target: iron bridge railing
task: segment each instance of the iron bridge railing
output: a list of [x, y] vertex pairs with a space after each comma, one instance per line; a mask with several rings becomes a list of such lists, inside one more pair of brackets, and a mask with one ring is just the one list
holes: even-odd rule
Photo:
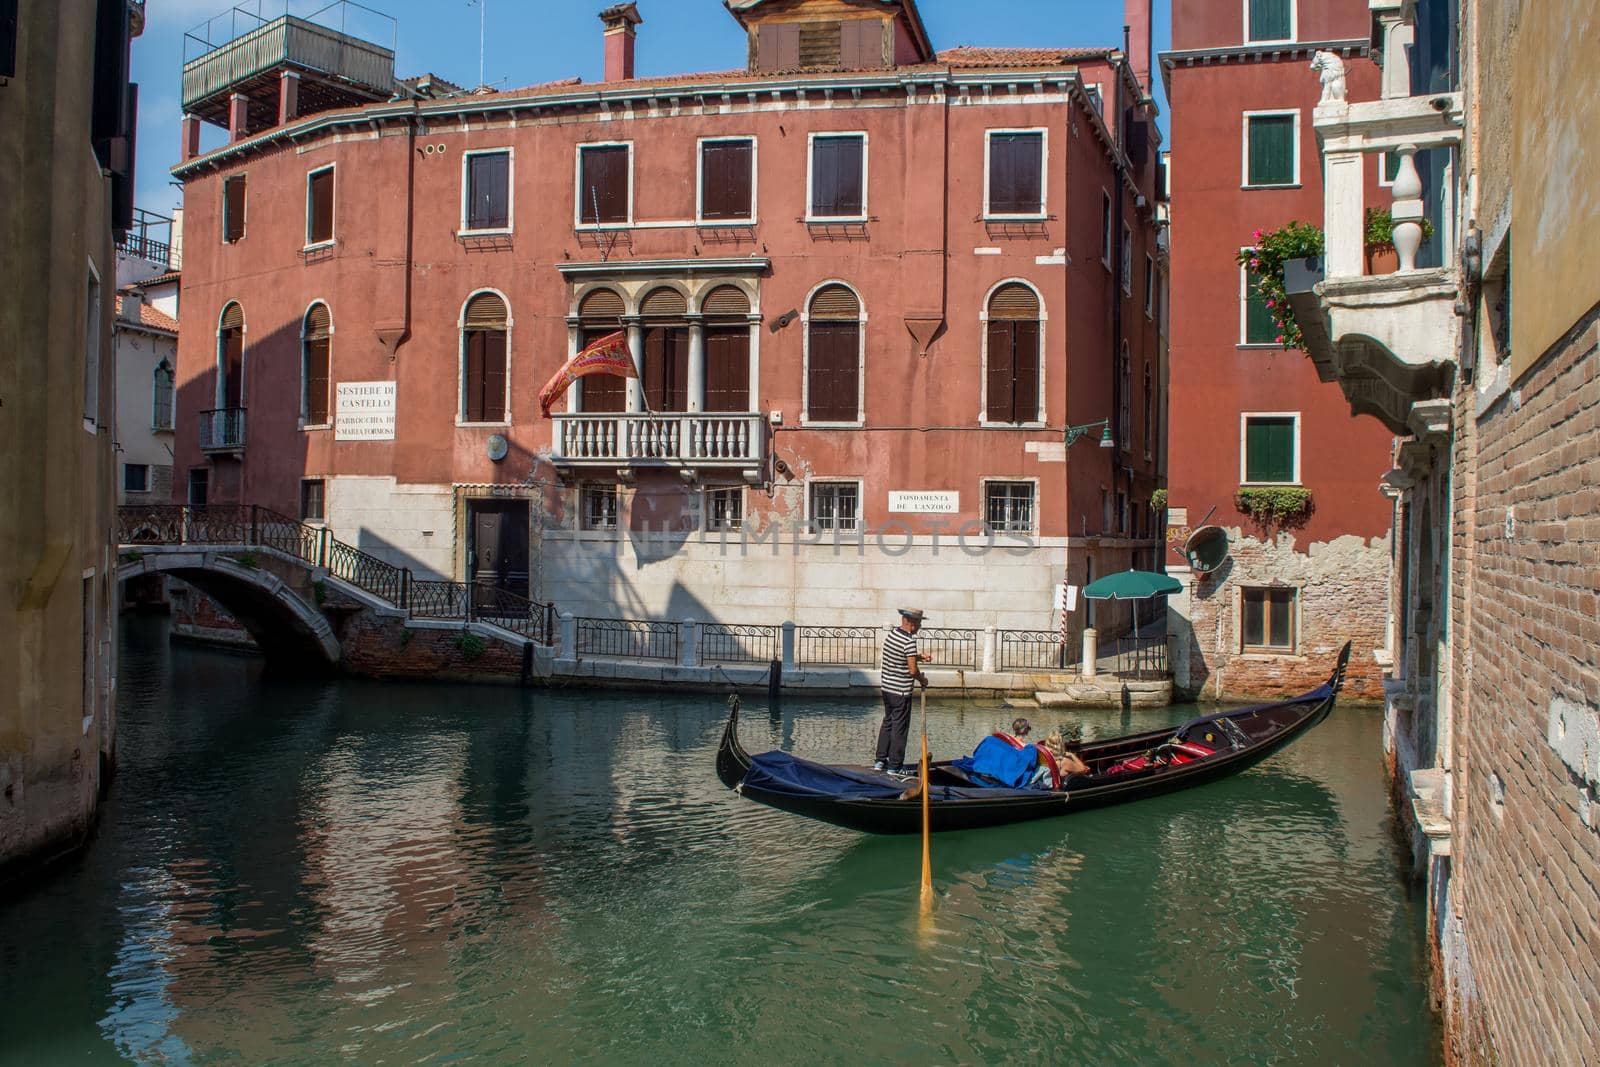
[[676, 622], [580, 617], [575, 619], [577, 655], [669, 660], [677, 660], [679, 653], [679, 627]]

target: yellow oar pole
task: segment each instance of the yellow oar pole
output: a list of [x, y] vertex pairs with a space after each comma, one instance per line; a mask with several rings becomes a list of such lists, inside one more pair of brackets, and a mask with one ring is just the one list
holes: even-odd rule
[[921, 689], [921, 713], [922, 723], [921, 752], [922, 852], [921, 905], [924, 915], [931, 910], [934, 898], [931, 871], [930, 836], [929, 760], [926, 730], [926, 686]]

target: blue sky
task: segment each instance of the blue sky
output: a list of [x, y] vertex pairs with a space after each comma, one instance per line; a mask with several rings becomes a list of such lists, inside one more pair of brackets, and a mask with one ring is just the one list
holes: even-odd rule
[[[180, 86], [186, 32], [231, 9], [227, 0], [148, 0], [146, 32], [133, 43], [133, 77], [141, 85], [136, 196], [138, 206], [165, 214], [180, 201], [169, 172], [179, 156]], [[595, 15], [612, 0], [480, 0], [486, 4], [485, 81], [498, 88], [511, 88], [577, 75], [588, 81], [600, 80], [602, 69], [600, 24]], [[962, 45], [1063, 46], [1120, 45], [1123, 0], [922, 0], [918, 5], [936, 49]], [[386, 44], [392, 32], [396, 40], [396, 72], [403, 77], [429, 71], [465, 86], [478, 83], [480, 7], [465, 0], [365, 0], [366, 4], [396, 19], [394, 26], [352, 10], [349, 31]], [[741, 67], [745, 56], [743, 33], [719, 0], [637, 0], [645, 23], [640, 27], [636, 55], [637, 74], [643, 77]], [[287, 12], [305, 17], [326, 6], [329, 0], [241, 0], [239, 6], [269, 19]], [[1170, 46], [1170, 0], [1155, 0], [1156, 50]], [[202, 145], [209, 149], [223, 142], [224, 132], [207, 127]], [[214, 23], [214, 33], [227, 37], [228, 17]]]

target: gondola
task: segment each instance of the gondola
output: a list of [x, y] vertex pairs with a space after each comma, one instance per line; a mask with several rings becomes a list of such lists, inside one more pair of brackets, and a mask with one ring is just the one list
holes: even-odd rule
[[[1164, 794], [1229, 777], [1273, 755], [1329, 716], [1344, 680], [1351, 645], [1346, 642], [1326, 683], [1294, 699], [1205, 715], [1173, 727], [1074, 746], [1092, 773], [1068, 777], [1058, 788], [1009, 788], [983, 785], [952, 761], [933, 762], [929, 771], [929, 807], [932, 832], [982, 828], [1064, 815]], [[723, 783], [747, 799], [788, 812], [868, 833], [907, 834], [921, 831], [920, 786], [862, 766], [819, 764], [779, 751], [750, 756], [738, 740], [738, 701], [734, 698], [718, 750], [717, 773]]]

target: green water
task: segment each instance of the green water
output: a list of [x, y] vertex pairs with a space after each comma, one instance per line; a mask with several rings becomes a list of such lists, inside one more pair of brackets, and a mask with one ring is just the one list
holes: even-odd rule
[[[29, 1064], [124, 1059], [168, 1063], [716, 1063], [1013, 1062], [1112, 1064], [1409, 1064], [1438, 1062], [1438, 1037], [1426, 1004], [1420, 900], [1400, 883], [1381, 771], [1378, 712], [1345, 708], [1288, 751], [1235, 779], [1178, 795], [1052, 821], [934, 838], [935, 916], [918, 924], [918, 840], [870, 838], [774, 812], [738, 798], [715, 781], [712, 758], [725, 711], [721, 697], [272, 681], [254, 660], [167, 646], [160, 625], [131, 619], [122, 638], [120, 770], [91, 848], [36, 886], [0, 903], [0, 1061]], [[774, 713], [757, 694], [746, 699], [743, 738], [752, 752], [778, 745], [821, 757], [859, 759], [870, 750], [879, 716], [869, 701], [789, 699]], [[936, 753], [953, 753], [1014, 713], [986, 704], [931, 706], [929, 735]], [[1090, 736], [1151, 727], [1190, 715], [1177, 707], [1160, 713], [1077, 715]]]

